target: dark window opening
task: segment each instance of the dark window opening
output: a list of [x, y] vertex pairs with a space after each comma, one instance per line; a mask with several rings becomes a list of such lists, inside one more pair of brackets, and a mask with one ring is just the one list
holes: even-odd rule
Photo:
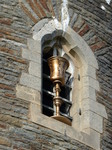
[[[42, 70], [42, 113], [48, 116], [53, 116], [54, 114], [53, 99], [54, 95], [53, 88], [53, 84], [51, 80], [50, 79], [50, 71], [47, 61], [47, 59], [53, 55], [53, 53], [52, 48], [48, 53], [44, 53], [42, 59], [42, 67], [43, 65]], [[61, 96], [63, 102], [60, 108], [60, 113], [61, 115], [66, 117], [72, 121], [72, 117], [70, 117], [70, 109], [72, 104], [70, 100], [70, 93], [72, 89], [70, 85], [68, 84], [71, 82], [69, 82], [71, 78], [70, 79], [71, 75], [69, 72], [66, 72], [65, 76], [66, 74], [65, 80], [66, 84], [63, 86], [61, 86], [60, 98]]]

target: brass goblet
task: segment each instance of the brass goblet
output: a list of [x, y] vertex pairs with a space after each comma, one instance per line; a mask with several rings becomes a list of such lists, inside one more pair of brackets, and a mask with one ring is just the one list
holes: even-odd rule
[[55, 87], [55, 97], [53, 99], [54, 103], [56, 107], [56, 115], [52, 116], [52, 118], [53, 118], [69, 125], [71, 125], [71, 121], [67, 118], [63, 116], [60, 115], [60, 106], [61, 106], [63, 102], [62, 103], [62, 98], [59, 96], [60, 94], [61, 89], [60, 86], [64, 86], [65, 84], [65, 72], [69, 66], [69, 62], [64, 58], [59, 56], [53, 56], [48, 59], [48, 63], [50, 70], [50, 78], [53, 83], [54, 83]]

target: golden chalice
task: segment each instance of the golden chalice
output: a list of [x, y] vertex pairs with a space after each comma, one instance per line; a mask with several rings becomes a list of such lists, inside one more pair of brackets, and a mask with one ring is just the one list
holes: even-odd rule
[[61, 97], [59, 96], [60, 94], [61, 89], [60, 86], [64, 86], [65, 84], [65, 72], [69, 66], [69, 62], [64, 58], [59, 56], [53, 56], [48, 59], [48, 63], [50, 70], [50, 78], [53, 83], [54, 83], [55, 87], [55, 95], [53, 99], [54, 103], [56, 107], [56, 115], [52, 116], [52, 118], [53, 118], [69, 125], [71, 125], [71, 121], [67, 118], [61, 115], [60, 114], [60, 106], [61, 106], [63, 102]]

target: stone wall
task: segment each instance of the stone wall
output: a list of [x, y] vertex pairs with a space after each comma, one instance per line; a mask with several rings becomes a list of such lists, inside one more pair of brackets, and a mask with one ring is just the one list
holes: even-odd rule
[[104, 132], [101, 137], [101, 145], [102, 149], [107, 150], [105, 149], [109, 150], [112, 149], [112, 140], [111, 142], [112, 134], [112, 47], [107, 47], [109, 48], [105, 48], [96, 52], [95, 54], [97, 58], [99, 65], [100, 68], [97, 73], [100, 84], [101, 92], [97, 93], [97, 99], [98, 101], [106, 106], [106, 108], [108, 115], [108, 120], [104, 120]]
[[[36, 23], [43, 18], [52, 18], [52, 16], [56, 16], [57, 19], [60, 20], [60, 8], [58, 12], [61, 0], [57, 2], [53, 0], [43, 1], [45, 0], [36, 1], [26, 0], [1, 0], [0, 5], [0, 70], [0, 150], [36, 150], [40, 149], [45, 150], [91, 150], [93, 149], [85, 145], [66, 136], [66, 133], [63, 135], [33, 123], [29, 121], [29, 109], [30, 105], [28, 101], [22, 100], [16, 97], [16, 86], [20, 81], [20, 77], [22, 72], [26, 73], [28, 71], [29, 63], [27, 60], [22, 58], [21, 48], [26, 48], [27, 38], [29, 38], [33, 35], [31, 29], [34, 25]], [[68, 5], [69, 9], [70, 21], [70, 26], [81, 36], [82, 36], [94, 52], [99, 64], [99, 69], [97, 73], [98, 80], [100, 84], [100, 92], [97, 92], [97, 101], [104, 105], [105, 105], [108, 115], [108, 119], [104, 119], [104, 131], [101, 135], [101, 148], [104, 150], [112, 150], [112, 90], [112, 38], [112, 18], [112, 4], [108, 5], [104, 0], [97, 1], [85, 0], [70, 0]], [[100, 4], [104, 4], [106, 11], [101, 9]]]

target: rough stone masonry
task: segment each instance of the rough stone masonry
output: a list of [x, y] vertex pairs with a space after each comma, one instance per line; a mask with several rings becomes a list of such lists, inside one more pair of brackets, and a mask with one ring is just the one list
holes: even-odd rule
[[[3, 150], [63, 150], [94, 150], [86, 145], [66, 136], [59, 133], [43, 127], [29, 121], [29, 110], [30, 104], [29, 102], [16, 97], [16, 86], [20, 81], [21, 72], [28, 73], [29, 61], [22, 58], [21, 48], [26, 48], [27, 40], [29, 38], [32, 36], [32, 27], [39, 21], [44, 18], [50, 19], [54, 15], [60, 22], [60, 11], [61, 1], [47, 0], [1, 0], [0, 3], [0, 149]], [[69, 0], [68, 7], [70, 19], [69, 25], [86, 41], [91, 48], [95, 55], [99, 65], [99, 69], [97, 72], [97, 77], [100, 84], [100, 90], [97, 94], [97, 101], [102, 104], [105, 105], [108, 116], [108, 119], [104, 119], [104, 127], [103, 132], [101, 135], [101, 150], [112, 150], [112, 84], [112, 20], [112, 0], [109, 5], [103, 0], [98, 1], [96, 0], [93, 1], [89, 0]], [[105, 10], [101, 10], [101, 4], [105, 6]]]

